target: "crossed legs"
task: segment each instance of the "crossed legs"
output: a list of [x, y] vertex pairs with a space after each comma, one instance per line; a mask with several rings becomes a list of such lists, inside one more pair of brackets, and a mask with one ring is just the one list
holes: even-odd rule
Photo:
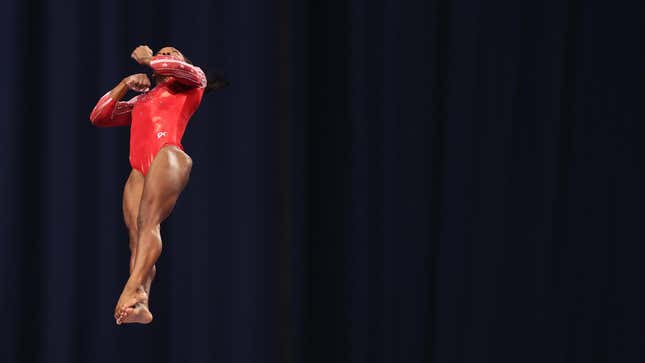
[[162, 246], [160, 231], [160, 224], [167, 218], [188, 181], [192, 163], [190, 157], [178, 148], [174, 146], [165, 146], [157, 154], [145, 178], [138, 171], [133, 170], [125, 186], [123, 205], [124, 218], [129, 231], [131, 255], [130, 264], [130, 276], [116, 305], [114, 314], [117, 324], [128, 323], [149, 323], [153, 318], [148, 305], [150, 286], [156, 272], [155, 263], [161, 254]]

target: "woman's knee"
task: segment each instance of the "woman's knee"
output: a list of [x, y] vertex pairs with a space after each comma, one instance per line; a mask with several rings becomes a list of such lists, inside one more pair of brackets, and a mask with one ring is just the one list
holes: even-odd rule
[[159, 225], [141, 225], [139, 228], [138, 243], [154, 242], [156, 241], [161, 242], [160, 227]]
[[138, 219], [136, 215], [133, 215], [129, 213], [124, 213], [124, 220], [126, 227], [131, 235], [134, 233], [136, 235], [138, 227]]
[[153, 218], [153, 216], [142, 213], [137, 217], [137, 234], [140, 236], [142, 232], [149, 233], [156, 231], [154, 230], [159, 230], [159, 226], [161, 222], [157, 218]]
[[132, 228], [128, 227], [128, 233], [129, 241], [130, 245], [135, 245], [138, 238], [138, 228], [135, 224], [134, 228]]

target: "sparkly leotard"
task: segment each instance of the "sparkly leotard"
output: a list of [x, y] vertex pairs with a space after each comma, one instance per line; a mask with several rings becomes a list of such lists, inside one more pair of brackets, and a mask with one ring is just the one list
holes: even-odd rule
[[123, 126], [131, 125], [130, 138], [130, 163], [133, 169], [139, 170], [145, 177], [154, 158], [160, 149], [167, 145], [174, 145], [182, 149], [181, 140], [189, 120], [200, 104], [206, 84], [206, 77], [200, 68], [178, 60], [169, 56], [154, 56], [150, 62], [150, 66], [156, 74], [167, 78], [147, 93], [140, 94], [125, 102], [116, 101], [110, 97], [109, 92], [101, 98], [91, 113], [90, 118], [93, 124], [100, 127]]

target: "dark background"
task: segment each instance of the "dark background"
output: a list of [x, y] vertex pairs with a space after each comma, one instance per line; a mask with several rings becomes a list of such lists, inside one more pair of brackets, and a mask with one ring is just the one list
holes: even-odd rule
[[[643, 7], [642, 1], [392, 0], [83, 1], [3, 0], [0, 23], [2, 68], [0, 150], [0, 362], [281, 362], [289, 363], [346, 362], [642, 362], [644, 330], [642, 219], [644, 202]], [[222, 71], [232, 83], [230, 88], [205, 96], [185, 135], [184, 146], [195, 161], [191, 180], [170, 219], [163, 225], [164, 249], [150, 299], [155, 320], [150, 326], [116, 326], [111, 314], [128, 272], [128, 241], [121, 214], [121, 194], [128, 172], [128, 128], [97, 129], [87, 119], [97, 99], [126, 75], [142, 71], [128, 56], [138, 44], [174, 45], [203, 68]]]

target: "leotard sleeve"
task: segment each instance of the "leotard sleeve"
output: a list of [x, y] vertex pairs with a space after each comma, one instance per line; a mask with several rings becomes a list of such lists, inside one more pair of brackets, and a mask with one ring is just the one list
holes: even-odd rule
[[153, 56], [150, 62], [150, 66], [154, 72], [162, 76], [169, 76], [175, 78], [177, 82], [187, 86], [201, 88], [206, 87], [207, 81], [205, 74], [200, 68], [185, 62], [176, 59], [170, 56]]
[[108, 92], [100, 99], [92, 111], [90, 116], [90, 120], [93, 125], [100, 127], [127, 126], [131, 124], [131, 112], [139, 96], [136, 96], [126, 102], [116, 101], [110, 97], [110, 93]]

